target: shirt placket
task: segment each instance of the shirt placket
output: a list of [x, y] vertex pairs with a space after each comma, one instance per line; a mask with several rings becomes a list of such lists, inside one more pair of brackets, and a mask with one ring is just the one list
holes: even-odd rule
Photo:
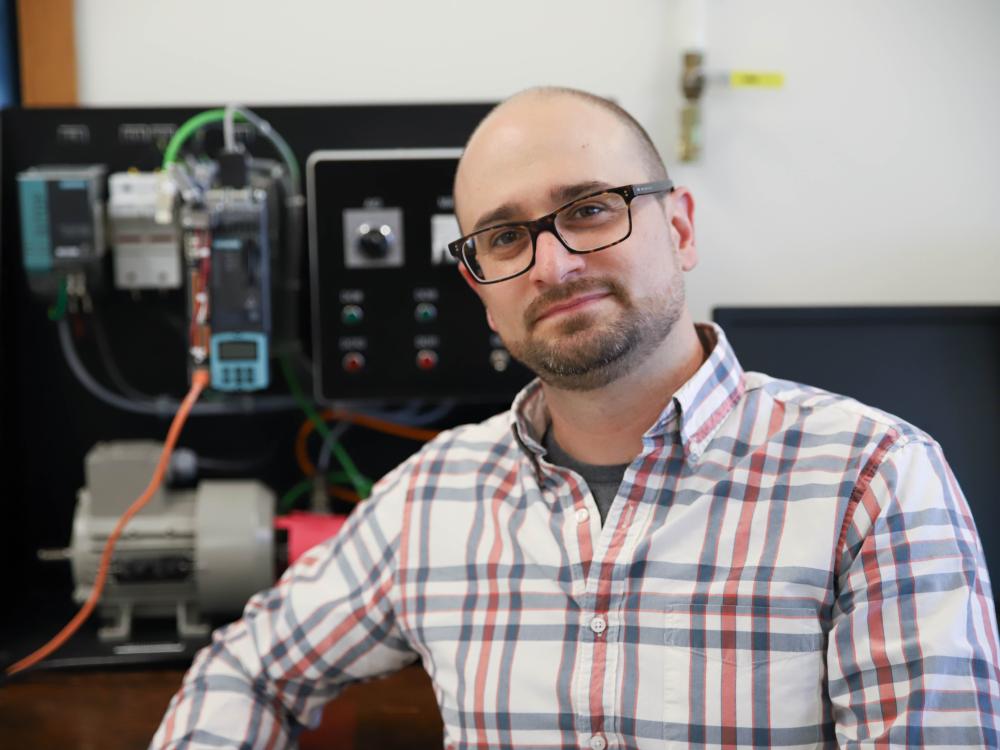
[[[593, 698], [603, 703], [603, 695], [592, 696], [591, 683], [594, 673], [596, 648], [607, 627], [607, 616], [597, 616], [594, 610], [595, 594], [588, 590], [588, 581], [594, 554], [601, 532], [600, 516], [594, 499], [583, 481], [572, 471], [562, 468], [549, 468], [547, 472], [549, 485], [554, 491], [554, 502], [561, 506], [562, 528], [562, 544], [572, 572], [571, 594], [576, 606], [571, 616], [578, 618], [578, 641], [576, 645], [572, 695], [575, 728], [581, 748], [607, 748], [607, 743], [602, 734], [592, 730], [592, 716]], [[603, 707], [598, 713], [603, 716]]]
[[[607, 522], [617, 521], [615, 528], [602, 528], [595, 500], [571, 471], [561, 471], [561, 481], [566, 482], [565, 507], [570, 511], [565, 513], [564, 538], [566, 549], [574, 552], [582, 564], [574, 569], [583, 572], [583, 577], [574, 576], [573, 589], [575, 600], [579, 606], [577, 627], [579, 635], [576, 676], [574, 684], [575, 723], [579, 747], [602, 750], [615, 746], [615, 737], [608, 719], [615, 716], [621, 679], [622, 598], [626, 586], [607, 571], [608, 580], [602, 581], [599, 571], [605, 561], [613, 566], [628, 562], [635, 545], [635, 524], [644, 522], [638, 516], [647, 512], [643, 504], [626, 505], [622, 512], [609, 515]], [[622, 491], [627, 497], [632, 487], [623, 486]]]

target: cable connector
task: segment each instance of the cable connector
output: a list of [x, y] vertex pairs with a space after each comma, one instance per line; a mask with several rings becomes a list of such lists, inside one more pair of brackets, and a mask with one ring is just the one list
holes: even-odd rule
[[241, 189], [247, 187], [249, 168], [248, 159], [245, 153], [237, 151], [225, 151], [218, 156], [219, 169], [218, 174], [219, 184], [223, 187]]

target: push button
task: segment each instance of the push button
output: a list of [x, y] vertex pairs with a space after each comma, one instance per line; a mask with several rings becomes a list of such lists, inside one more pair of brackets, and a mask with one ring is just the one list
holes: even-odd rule
[[353, 304], [343, 306], [341, 315], [342, 321], [345, 325], [352, 326], [359, 324], [363, 319], [364, 315], [361, 307]]
[[490, 364], [496, 372], [505, 372], [509, 366], [510, 360], [510, 354], [505, 349], [501, 349], [493, 349], [490, 355]]
[[349, 373], [356, 373], [363, 369], [365, 364], [365, 357], [359, 352], [349, 352], [342, 358], [342, 365], [344, 370]]
[[422, 323], [428, 323], [433, 321], [437, 318], [438, 312], [435, 305], [427, 302], [422, 302], [417, 304], [414, 313], [416, 321]]
[[432, 350], [423, 349], [419, 351], [416, 356], [416, 363], [419, 368], [426, 371], [434, 369], [438, 362], [438, 355]]

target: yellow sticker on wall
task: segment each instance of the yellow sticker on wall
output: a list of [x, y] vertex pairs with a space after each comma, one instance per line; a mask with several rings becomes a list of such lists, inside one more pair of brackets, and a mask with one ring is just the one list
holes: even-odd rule
[[753, 71], [734, 71], [730, 73], [729, 80], [731, 86], [735, 88], [779, 88], [783, 87], [784, 81], [784, 75], [779, 72]]

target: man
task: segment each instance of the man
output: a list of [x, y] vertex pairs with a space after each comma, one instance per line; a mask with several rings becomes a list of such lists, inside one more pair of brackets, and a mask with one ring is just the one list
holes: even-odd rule
[[512, 352], [538, 374], [505, 414], [445, 433], [383, 479], [336, 539], [313, 550], [198, 657], [154, 740], [154, 747], [281, 746], [348, 682], [390, 672], [420, 658], [435, 684], [449, 748], [658, 748], [674, 747], [995, 746], [1000, 742], [1000, 660], [994, 609], [982, 551], [968, 508], [936, 442], [912, 426], [852, 400], [742, 369], [719, 327], [692, 323], [681, 276], [696, 266], [692, 196], [671, 185], [655, 148], [637, 123], [611, 103], [577, 91], [541, 88], [516, 95], [489, 114], [467, 144], [456, 178], [455, 199], [464, 238], [452, 244], [464, 276], [485, 305], [488, 321]]

